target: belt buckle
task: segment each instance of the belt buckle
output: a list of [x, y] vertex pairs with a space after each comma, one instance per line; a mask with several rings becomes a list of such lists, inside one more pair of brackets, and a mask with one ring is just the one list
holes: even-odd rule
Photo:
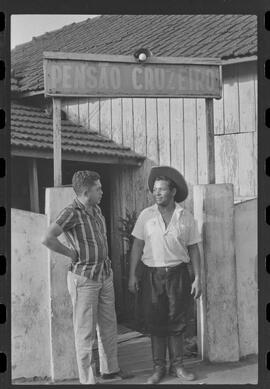
[[168, 272], [169, 268], [167, 267], [165, 267], [165, 271]]

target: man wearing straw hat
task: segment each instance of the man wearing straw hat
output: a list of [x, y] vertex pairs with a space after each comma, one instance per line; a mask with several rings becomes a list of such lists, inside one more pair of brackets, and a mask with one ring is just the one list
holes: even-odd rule
[[[147, 333], [151, 333], [151, 341], [154, 370], [152, 375], [148, 378], [147, 383], [152, 384], [158, 384], [166, 373], [166, 351], [168, 346], [170, 363], [169, 374], [188, 381], [195, 380], [195, 375], [183, 368], [183, 336], [186, 326], [188, 310], [190, 306], [192, 296], [197, 299], [201, 296], [200, 275], [200, 257], [198, 243], [201, 239], [193, 216], [179, 204], [187, 198], [188, 190], [184, 177], [175, 169], [167, 166], [152, 167], [148, 180], [149, 189], [153, 193], [155, 204], [145, 209], [140, 213], [133, 230], [134, 241], [131, 253], [129, 288], [132, 293], [137, 293], [139, 310], [144, 329]], [[192, 283], [191, 282], [187, 265], [191, 261], [195, 277]], [[135, 272], [140, 259], [142, 263], [142, 273], [140, 279]]]

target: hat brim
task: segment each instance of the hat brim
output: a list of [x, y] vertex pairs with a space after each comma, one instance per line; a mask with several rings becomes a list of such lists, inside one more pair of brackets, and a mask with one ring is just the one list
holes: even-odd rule
[[174, 198], [176, 202], [181, 202], [185, 200], [187, 198], [188, 194], [188, 187], [186, 182], [184, 178], [179, 171], [171, 167], [167, 166], [154, 166], [151, 170], [149, 175], [148, 182], [148, 187], [152, 194], [153, 191], [154, 183], [157, 177], [162, 176], [164, 176], [168, 178], [174, 182], [176, 186], [176, 193], [175, 198]]

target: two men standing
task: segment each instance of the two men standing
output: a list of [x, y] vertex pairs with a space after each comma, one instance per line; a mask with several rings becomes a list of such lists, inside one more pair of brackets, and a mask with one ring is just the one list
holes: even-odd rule
[[[194, 220], [189, 212], [183, 209], [177, 202], [184, 201], [188, 193], [185, 180], [177, 170], [169, 167], [156, 167], [151, 170], [149, 178], [149, 187], [155, 198], [156, 204], [142, 211], [133, 230], [134, 242], [131, 254], [131, 263], [129, 285], [129, 291], [138, 293], [141, 316], [146, 329], [151, 336], [154, 371], [147, 382], [151, 384], [158, 383], [166, 374], [166, 350], [168, 344], [170, 360], [170, 374], [189, 380], [194, 379], [194, 375], [186, 371], [182, 365], [183, 343], [183, 335], [186, 325], [186, 318], [192, 293], [196, 299], [200, 296], [199, 252], [197, 244], [200, 239]], [[65, 208], [49, 228], [43, 242], [48, 248], [71, 258], [71, 263], [67, 281], [73, 307], [73, 321], [76, 351], [80, 383], [85, 384], [95, 384], [96, 380], [93, 356], [93, 346], [97, 332], [101, 376], [105, 378], [119, 374], [117, 355], [117, 328], [111, 263], [108, 257], [108, 249], [105, 220], [98, 205], [102, 196], [102, 187], [98, 173], [87, 171], [79, 171], [74, 174], [72, 181], [73, 188], [77, 196], [71, 205]], [[140, 281], [134, 272], [140, 259], [143, 264], [143, 273]], [[196, 278], [191, 285], [187, 264], [191, 260]], [[61, 243], [58, 238], [63, 232], [69, 244], [69, 248]]]

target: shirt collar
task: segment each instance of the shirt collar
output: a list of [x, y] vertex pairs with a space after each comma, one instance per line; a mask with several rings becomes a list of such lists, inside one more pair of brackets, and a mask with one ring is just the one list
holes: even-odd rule
[[85, 206], [83, 206], [85, 205], [81, 203], [77, 197], [76, 197], [73, 202], [73, 204], [72, 204], [74, 208], [83, 209], [81, 210], [86, 210]]
[[[180, 204], [175, 202], [175, 211], [179, 216], [180, 214], [184, 209]], [[153, 208], [156, 212], [160, 213], [158, 209], [158, 205], [156, 204], [154, 204]]]
[[[79, 209], [86, 211], [86, 208], [84, 204], [80, 202], [80, 200], [76, 197], [73, 202], [73, 207]], [[100, 209], [97, 205], [93, 207], [95, 211], [100, 212]]]

